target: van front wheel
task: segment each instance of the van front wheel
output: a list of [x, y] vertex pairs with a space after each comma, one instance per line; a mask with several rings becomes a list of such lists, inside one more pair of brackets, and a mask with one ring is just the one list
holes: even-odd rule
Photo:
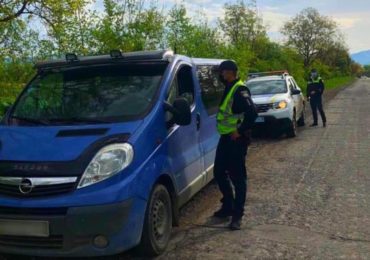
[[164, 252], [168, 244], [170, 237], [172, 229], [172, 208], [171, 199], [168, 191], [164, 185], [158, 184], [154, 188], [150, 197], [146, 211], [145, 219], [142, 236], [141, 242], [138, 249], [140, 254], [144, 254], [146, 256], [155, 256], [159, 255]]

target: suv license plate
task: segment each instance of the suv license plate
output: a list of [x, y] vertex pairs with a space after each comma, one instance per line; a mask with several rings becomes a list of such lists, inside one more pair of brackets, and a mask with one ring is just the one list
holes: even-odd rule
[[263, 117], [257, 117], [255, 121], [257, 123], [264, 123], [265, 122], [265, 118]]

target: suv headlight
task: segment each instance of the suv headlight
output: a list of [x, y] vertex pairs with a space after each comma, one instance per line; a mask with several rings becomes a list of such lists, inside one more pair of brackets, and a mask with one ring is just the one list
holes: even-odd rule
[[273, 108], [276, 109], [283, 109], [287, 107], [288, 103], [284, 100], [281, 101], [273, 103]]
[[104, 147], [97, 153], [89, 164], [84, 173], [79, 183], [78, 188], [82, 188], [101, 181], [111, 177], [118, 173], [130, 165], [133, 159], [134, 154], [133, 147], [127, 143], [117, 144], [108, 145]]

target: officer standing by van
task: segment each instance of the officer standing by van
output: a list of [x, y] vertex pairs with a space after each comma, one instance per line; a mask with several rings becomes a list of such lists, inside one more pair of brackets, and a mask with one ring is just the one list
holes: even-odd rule
[[[225, 85], [225, 90], [219, 108], [217, 116], [217, 127], [218, 131], [221, 136], [217, 147], [214, 168], [214, 176], [216, 181], [223, 196], [221, 208], [213, 214], [215, 217], [222, 218], [233, 216], [229, 227], [233, 230], [239, 230], [241, 227], [241, 221], [244, 214], [244, 207], [246, 199], [247, 187], [247, 175], [245, 162], [248, 146], [250, 142], [250, 132], [255, 120], [257, 117], [257, 113], [248, 89], [243, 82], [238, 77], [238, 70], [237, 65], [232, 61], [228, 60], [221, 63], [219, 67], [220, 79]], [[235, 193], [235, 197], [231, 184], [234, 186]]]
[[311, 107], [314, 121], [312, 125], [309, 126], [313, 127], [318, 125], [318, 117], [317, 110], [319, 110], [323, 124], [324, 127], [326, 127], [326, 116], [323, 109], [322, 101], [322, 97], [324, 90], [324, 83], [322, 79], [319, 75], [316, 69], [312, 69], [311, 72], [310, 77], [307, 88], [307, 98], [310, 102]]

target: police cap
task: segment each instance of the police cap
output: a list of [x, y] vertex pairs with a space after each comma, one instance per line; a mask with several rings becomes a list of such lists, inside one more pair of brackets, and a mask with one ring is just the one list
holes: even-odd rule
[[234, 71], [238, 71], [238, 68], [235, 62], [231, 60], [226, 60], [224, 61], [220, 64], [219, 69], [220, 72], [225, 70]]

